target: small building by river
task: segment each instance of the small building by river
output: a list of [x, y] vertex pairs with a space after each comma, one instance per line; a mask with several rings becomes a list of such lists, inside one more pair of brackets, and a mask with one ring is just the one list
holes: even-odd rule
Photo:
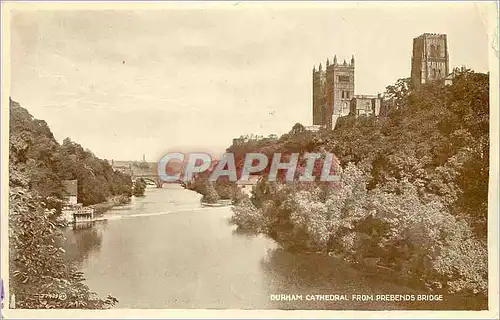
[[63, 218], [66, 222], [71, 223], [92, 222], [94, 219], [94, 208], [89, 208], [83, 207], [82, 203], [78, 203], [78, 180], [65, 180], [62, 182], [63, 186], [63, 200], [61, 212]]
[[78, 181], [76, 180], [64, 180], [62, 181], [63, 189], [63, 204], [68, 205], [76, 205], [78, 200], [77, 201], [78, 191]]
[[259, 175], [250, 175], [247, 181], [242, 181], [240, 180], [236, 182], [237, 186], [241, 189], [242, 192], [250, 196], [253, 188], [257, 183], [261, 176]]

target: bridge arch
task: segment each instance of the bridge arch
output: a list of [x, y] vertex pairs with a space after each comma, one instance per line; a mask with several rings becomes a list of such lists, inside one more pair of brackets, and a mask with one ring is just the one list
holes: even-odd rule
[[163, 181], [157, 176], [135, 176], [131, 178], [135, 181], [138, 179], [141, 179], [145, 181], [148, 184], [152, 184], [156, 185], [157, 188], [162, 188], [163, 184]]

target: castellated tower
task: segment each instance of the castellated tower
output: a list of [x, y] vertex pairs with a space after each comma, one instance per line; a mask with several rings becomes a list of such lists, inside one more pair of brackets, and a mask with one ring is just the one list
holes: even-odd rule
[[331, 130], [334, 123], [338, 117], [348, 115], [349, 113], [350, 100], [354, 95], [354, 77], [355, 63], [353, 55], [349, 64], [344, 59], [343, 63], [338, 63], [336, 55], [331, 63], [327, 58], [325, 70], [320, 63], [318, 70], [313, 67], [313, 125], [322, 125]]
[[418, 88], [421, 84], [433, 81], [444, 81], [449, 72], [449, 60], [447, 44], [447, 36], [443, 34], [424, 33], [418, 37], [413, 39], [413, 49], [411, 69], [411, 86], [414, 88]]

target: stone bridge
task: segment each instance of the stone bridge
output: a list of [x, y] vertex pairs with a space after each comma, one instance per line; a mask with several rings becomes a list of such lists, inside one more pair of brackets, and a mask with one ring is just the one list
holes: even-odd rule
[[153, 175], [143, 174], [132, 175], [132, 179], [135, 183], [136, 180], [140, 178], [144, 180], [147, 184], [153, 185], [153, 184], [158, 188], [162, 188], [162, 187], [164, 183], [157, 175], [155, 176]]
[[141, 178], [149, 184], [154, 185], [158, 188], [162, 187], [164, 182], [159, 178], [157, 171], [158, 162], [132, 161], [111, 161], [111, 164], [114, 170], [122, 172], [131, 176], [133, 182], [140, 178]]

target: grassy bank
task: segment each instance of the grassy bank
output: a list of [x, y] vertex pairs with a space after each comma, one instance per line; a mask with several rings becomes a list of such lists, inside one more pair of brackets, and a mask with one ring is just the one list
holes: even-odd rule
[[131, 199], [129, 196], [125, 195], [116, 195], [118, 196], [113, 196], [109, 198], [106, 202], [101, 203], [88, 206], [89, 208], [93, 208], [96, 215], [101, 215], [112, 208], [130, 203]]
[[202, 195], [202, 203], [215, 204], [221, 202], [226, 203], [221, 200], [230, 200], [234, 198], [236, 193], [237, 188], [236, 183], [225, 180], [219, 180], [215, 183], [208, 180], [208, 179], [212, 171], [206, 171], [196, 176], [193, 180], [186, 183], [183, 182], [182, 185], [186, 189], [194, 191]]

